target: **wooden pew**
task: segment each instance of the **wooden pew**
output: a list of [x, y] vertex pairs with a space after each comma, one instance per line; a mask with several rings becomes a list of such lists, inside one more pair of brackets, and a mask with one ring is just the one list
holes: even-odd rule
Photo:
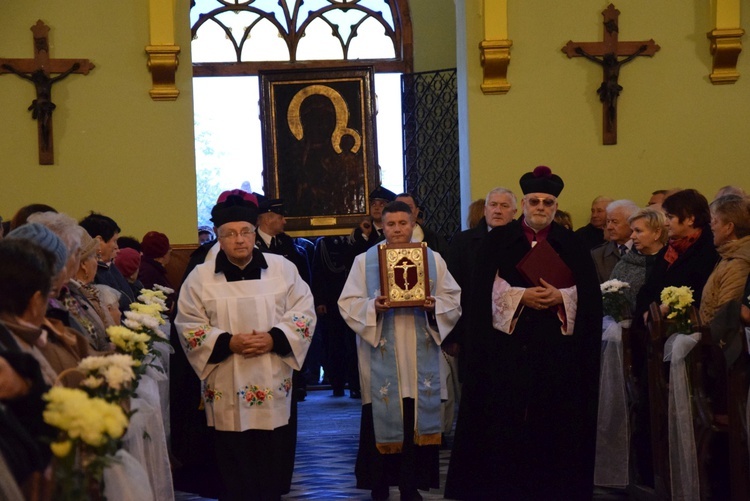
[[[709, 326], [700, 326], [693, 311], [693, 324], [701, 334], [701, 339], [685, 360], [691, 400], [701, 499], [728, 499], [734, 501], [750, 499], [750, 458], [748, 452], [748, 438], [745, 428], [748, 389], [750, 385], [750, 356], [748, 356], [746, 339], [743, 331], [734, 334], [741, 337], [742, 348], [739, 356], [728, 367], [724, 355], [725, 340], [712, 334]], [[654, 496], [633, 496], [639, 498], [671, 499], [669, 452], [668, 413], [669, 381], [669, 362], [663, 362], [668, 323], [662, 317], [657, 303], [651, 305], [648, 324], [649, 331], [648, 350], [648, 379], [652, 453], [654, 474], [654, 487], [652, 493], [646, 488], [639, 491]]]
[[671, 498], [669, 455], [668, 406], [669, 389], [668, 384], [669, 364], [664, 362], [664, 347], [667, 337], [667, 325], [662, 316], [657, 303], [651, 303], [648, 322], [649, 338], [647, 345], [648, 387], [651, 433], [651, 441], [654, 481], [654, 492], [657, 498], [664, 499]]

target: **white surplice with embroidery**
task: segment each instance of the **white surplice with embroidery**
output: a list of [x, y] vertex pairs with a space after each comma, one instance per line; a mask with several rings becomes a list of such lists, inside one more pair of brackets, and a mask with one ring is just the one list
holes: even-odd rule
[[[261, 270], [261, 279], [227, 282], [223, 273], [215, 273], [215, 262], [211, 261], [196, 267], [187, 278], [181, 289], [175, 323], [184, 350], [190, 363], [202, 382], [208, 425], [222, 431], [245, 431], [251, 429], [271, 430], [289, 423], [291, 404], [291, 381], [293, 370], [300, 370], [309, 348], [316, 321], [313, 298], [308, 285], [302, 280], [293, 264], [282, 256], [263, 254], [269, 268]], [[208, 361], [219, 335], [225, 332], [233, 333], [268, 332], [273, 326], [283, 331], [292, 349], [291, 353], [283, 357], [271, 352], [248, 359], [234, 353], [217, 365]], [[264, 403], [252, 405], [238, 393], [247, 386], [250, 391], [254, 385], [263, 393]], [[184, 334], [201, 328], [205, 329], [205, 338], [191, 346]], [[308, 322], [306, 329], [299, 326], [306, 318]]]

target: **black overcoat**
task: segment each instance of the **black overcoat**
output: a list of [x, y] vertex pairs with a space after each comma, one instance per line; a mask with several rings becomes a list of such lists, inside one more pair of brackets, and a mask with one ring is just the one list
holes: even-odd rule
[[586, 245], [572, 232], [553, 222], [547, 239], [574, 274], [578, 298], [574, 333], [568, 336], [561, 334], [561, 324], [554, 309], [540, 311], [523, 308], [512, 335], [492, 328], [491, 301], [492, 287], [496, 272], [513, 286], [531, 287], [516, 269], [516, 265], [531, 248], [519, 221], [515, 220], [490, 232], [480, 246], [471, 283], [464, 292], [471, 297], [465, 347], [466, 369], [455, 439], [446, 486], [446, 497], [456, 499], [586, 499], [592, 498], [602, 320], [601, 295], [594, 265]]

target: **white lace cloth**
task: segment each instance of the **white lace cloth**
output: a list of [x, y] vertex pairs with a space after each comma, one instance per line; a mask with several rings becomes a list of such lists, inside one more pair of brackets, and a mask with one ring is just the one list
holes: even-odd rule
[[147, 473], [140, 462], [125, 450], [121, 449], [116, 453], [112, 462], [104, 471], [104, 496], [109, 501], [153, 501], [154, 497]]
[[141, 378], [136, 393], [139, 397], [131, 399], [131, 411], [136, 411], [131, 418], [128, 429], [123, 439], [124, 449], [132, 455], [143, 467], [147, 472], [150, 485], [156, 500], [169, 500], [174, 499], [174, 493], [166, 438], [161, 411], [161, 399], [158, 382], [146, 373]]
[[665, 344], [664, 353], [664, 361], [670, 361], [670, 376], [668, 410], [669, 455], [670, 461], [672, 499], [676, 501], [699, 501], [700, 497], [699, 476], [694, 432], [692, 407], [685, 365], [685, 358], [699, 341], [702, 335], [697, 332], [689, 335], [677, 333], [669, 337]]
[[625, 381], [623, 369], [623, 354], [622, 333], [623, 323], [619, 323], [609, 316], [604, 316], [602, 326], [602, 340], [604, 344], [601, 361], [599, 401], [594, 480], [595, 485], [621, 488], [628, 486], [629, 474], [629, 427], [628, 410]]

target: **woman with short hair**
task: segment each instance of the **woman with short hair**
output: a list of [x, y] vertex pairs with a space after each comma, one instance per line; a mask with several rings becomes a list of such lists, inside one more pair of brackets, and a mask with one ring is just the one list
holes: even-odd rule
[[652, 302], [661, 303], [661, 291], [668, 286], [686, 286], [693, 290], [694, 305], [700, 304], [702, 292], [708, 278], [720, 258], [714, 246], [713, 236], [710, 226], [711, 216], [707, 199], [695, 189], [687, 189], [676, 192], [665, 199], [661, 206], [666, 216], [669, 243], [657, 255], [652, 272], [637, 295], [636, 314], [639, 319], [646, 312]]
[[717, 198], [711, 205], [711, 228], [713, 232], [713, 240], [721, 259], [709, 277], [704, 288], [700, 305], [700, 317], [703, 324], [708, 324], [713, 318], [719, 308], [726, 303], [733, 300], [742, 300], [746, 282], [750, 269], [750, 201], [745, 197], [734, 195], [727, 195]]
[[635, 312], [636, 296], [646, 281], [656, 261], [657, 255], [667, 242], [666, 219], [662, 211], [648, 208], [638, 211], [629, 218], [628, 222], [632, 231], [631, 238], [633, 242], [633, 250], [624, 254], [616, 264], [609, 279], [616, 279], [628, 283], [630, 287], [623, 292], [631, 304], [631, 314]]

